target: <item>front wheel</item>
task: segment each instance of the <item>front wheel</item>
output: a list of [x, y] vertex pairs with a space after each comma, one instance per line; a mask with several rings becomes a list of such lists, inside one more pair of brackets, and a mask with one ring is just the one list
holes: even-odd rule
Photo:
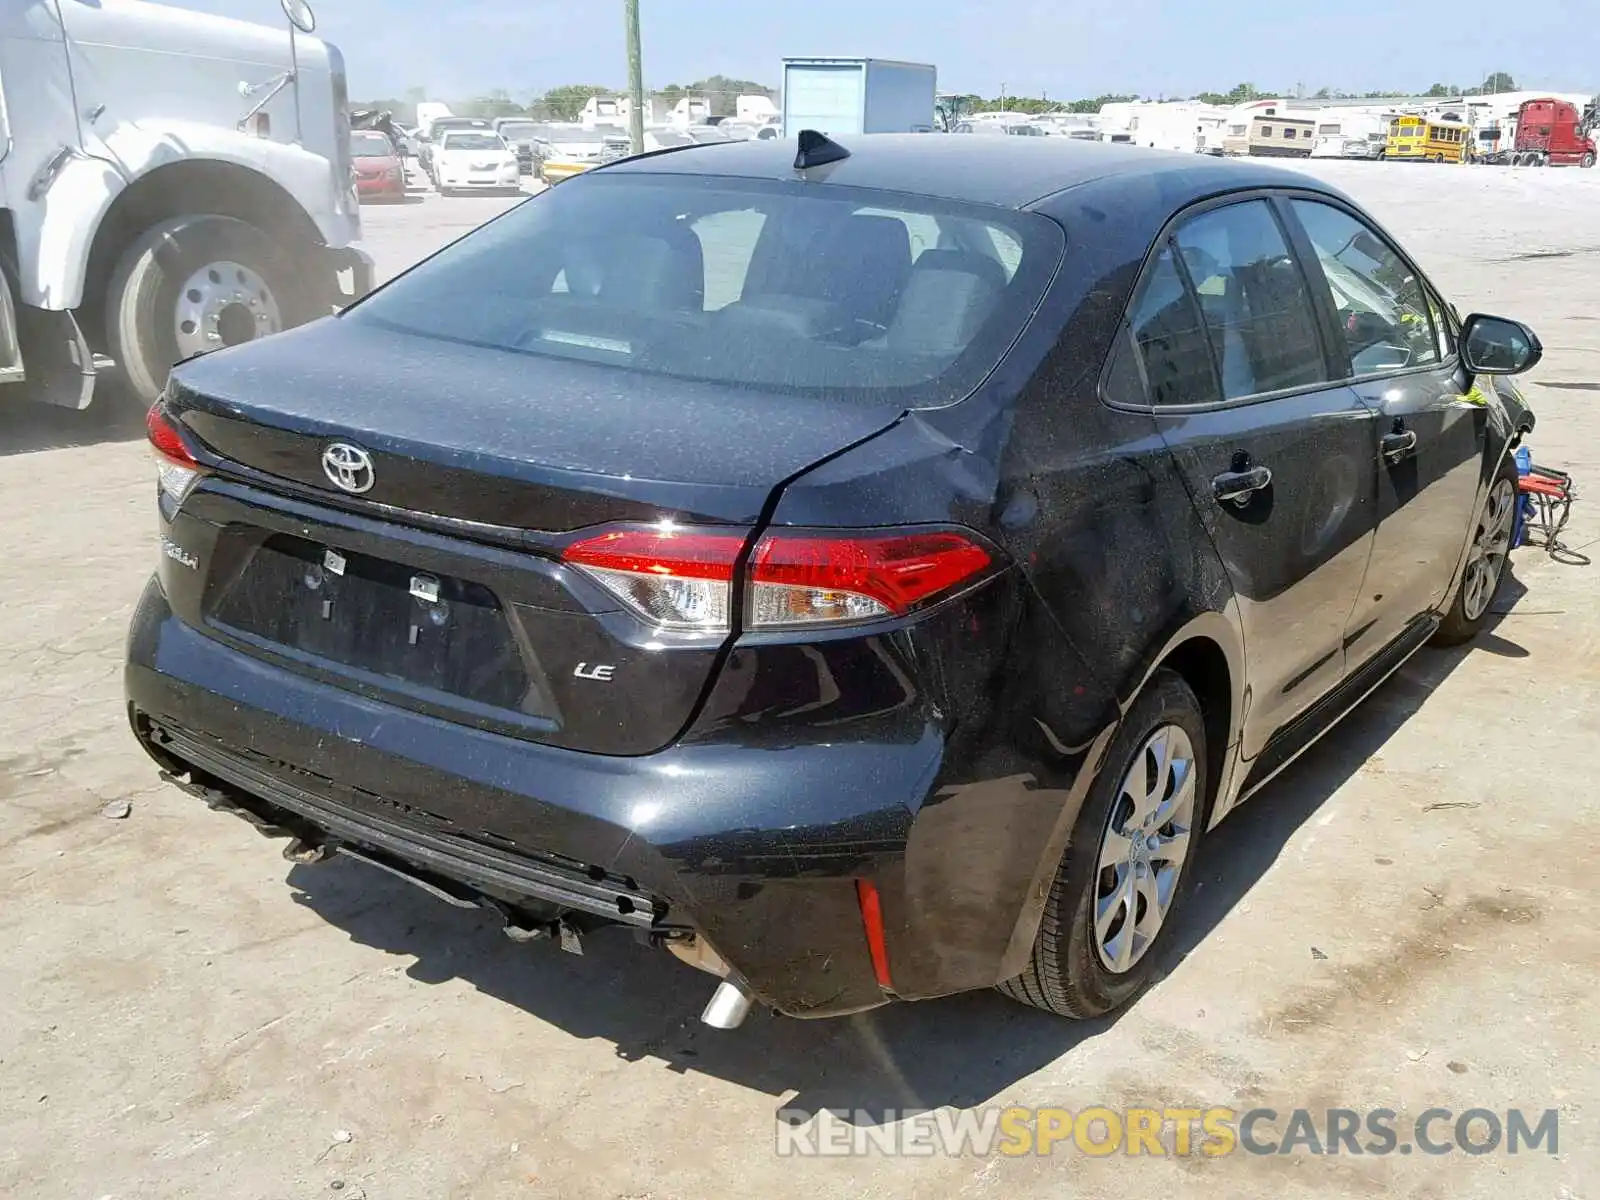
[[1586, 169], [1595, 167], [1597, 161], [1595, 152], [1588, 152], [1580, 159], [1580, 166]]
[[1455, 645], [1468, 641], [1482, 629], [1506, 573], [1518, 501], [1518, 477], [1514, 461], [1508, 457], [1498, 470], [1474, 529], [1460, 583], [1451, 605], [1432, 640], [1437, 645]]
[[269, 335], [309, 319], [313, 314], [303, 285], [285, 253], [257, 228], [238, 219], [208, 214], [173, 218], [152, 228], [127, 250], [113, 274], [107, 294], [107, 332], [111, 352], [137, 400], [147, 407], [160, 395], [172, 367], [185, 359]]
[[1176, 672], [1160, 670], [1125, 717], [1079, 815], [1046, 902], [1029, 966], [1020, 976], [999, 985], [1005, 995], [1069, 1019], [1099, 1016], [1128, 1003], [1149, 981], [1155, 966], [1154, 950], [1173, 922], [1187, 891], [1206, 813], [1207, 751], [1203, 714], [1192, 690]]

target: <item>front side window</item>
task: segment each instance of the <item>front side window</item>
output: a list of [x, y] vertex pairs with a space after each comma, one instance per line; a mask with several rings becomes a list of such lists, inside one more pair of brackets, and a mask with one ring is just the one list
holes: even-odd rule
[[1317, 384], [1328, 378], [1315, 315], [1300, 267], [1292, 255], [1270, 205], [1262, 199], [1208, 211], [1182, 225], [1174, 239], [1195, 289], [1205, 327], [1217, 360], [1224, 397], [1229, 400]]
[[963, 399], [998, 364], [1032, 316], [1060, 259], [1065, 241], [1060, 226], [1042, 215], [886, 193], [800, 183], [626, 172], [599, 174], [549, 191], [484, 226], [349, 309], [343, 319], [539, 358], [577, 360], [629, 371], [843, 400], [931, 407]]
[[1297, 199], [1291, 204], [1316, 251], [1350, 355], [1353, 373], [1356, 377], [1440, 362], [1440, 354], [1425, 288], [1396, 251], [1371, 228], [1343, 210], [1321, 202]]
[[1443, 304], [1432, 291], [1428, 289], [1426, 296], [1429, 312], [1437, 341], [1438, 353], [1443, 361], [1453, 358], [1456, 352], [1455, 337]]

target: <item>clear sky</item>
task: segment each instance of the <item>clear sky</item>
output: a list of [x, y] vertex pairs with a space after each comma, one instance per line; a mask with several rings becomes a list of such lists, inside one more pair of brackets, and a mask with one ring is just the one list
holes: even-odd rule
[[[873, 56], [935, 63], [941, 90], [1075, 98], [1113, 92], [1179, 96], [1251, 82], [1264, 90], [1426, 88], [1434, 81], [1471, 87], [1492, 71], [1507, 71], [1522, 88], [1600, 91], [1600, 0], [1543, 0], [1535, 5], [1476, 0], [1424, 5], [1403, 0], [940, 0], [641, 0], [644, 77], [651, 88], [717, 74], [778, 84], [781, 57], [807, 55]], [[500, 86], [519, 99], [565, 83], [626, 84], [622, 0], [313, 0], [321, 34], [340, 46], [349, 67], [351, 93], [358, 100], [401, 96], [409, 86], [423, 86], [436, 98], [464, 98]], [[183, 6], [267, 23], [281, 20], [276, 0], [175, 0]]]

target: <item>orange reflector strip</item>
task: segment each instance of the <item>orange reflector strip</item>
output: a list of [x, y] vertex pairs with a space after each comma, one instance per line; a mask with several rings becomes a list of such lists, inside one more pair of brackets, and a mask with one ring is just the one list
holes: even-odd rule
[[892, 988], [880, 899], [875, 884], [865, 880], [856, 880], [856, 889], [870, 955], [878, 985], [887, 990]]

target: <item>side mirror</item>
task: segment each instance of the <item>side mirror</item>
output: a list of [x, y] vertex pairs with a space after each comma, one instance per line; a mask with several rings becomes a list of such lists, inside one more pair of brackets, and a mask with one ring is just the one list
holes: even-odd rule
[[306, 0], [279, 0], [285, 16], [295, 30], [308, 35], [314, 33], [316, 26], [315, 15]]
[[1462, 359], [1467, 368], [1475, 374], [1512, 375], [1526, 372], [1541, 360], [1543, 351], [1542, 344], [1531, 329], [1517, 321], [1474, 313], [1464, 321], [1460, 340]]

